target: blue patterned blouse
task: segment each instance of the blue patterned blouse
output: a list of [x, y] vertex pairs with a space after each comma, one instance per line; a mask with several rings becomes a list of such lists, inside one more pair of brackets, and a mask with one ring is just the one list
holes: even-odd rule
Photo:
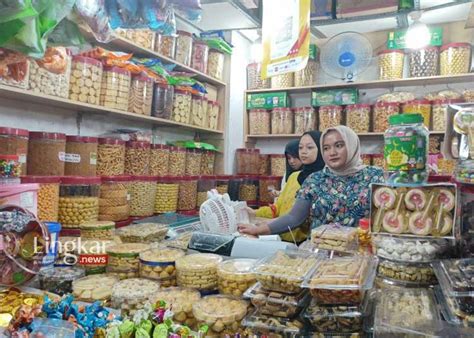
[[369, 187], [371, 183], [380, 183], [384, 181], [382, 168], [367, 166], [362, 170], [352, 175], [344, 176], [339, 176], [333, 173], [326, 167], [322, 170], [314, 173], [307, 177], [297, 195], [298, 199], [308, 200], [312, 202], [311, 207], [312, 229], [328, 223], [340, 223], [341, 225], [354, 227], [357, 226], [360, 219], [368, 216], [370, 207], [370, 191]]

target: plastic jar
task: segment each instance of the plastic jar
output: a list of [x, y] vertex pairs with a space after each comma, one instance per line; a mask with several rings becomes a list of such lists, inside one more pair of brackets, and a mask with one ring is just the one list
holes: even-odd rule
[[160, 176], [158, 178], [156, 191], [155, 206], [155, 213], [159, 214], [166, 213], [176, 212], [177, 210], [179, 190], [179, 177], [171, 176]]
[[117, 139], [111, 138], [98, 138], [97, 157], [97, 162], [96, 171], [97, 175], [110, 176], [123, 175], [125, 168], [125, 141]]
[[357, 133], [365, 133], [369, 132], [370, 127], [370, 123], [371, 115], [370, 117], [371, 109], [371, 104], [355, 104], [351, 105], [346, 105], [346, 125]]
[[176, 286], [176, 274], [175, 261], [179, 258], [185, 256], [185, 251], [173, 248], [160, 247], [162, 248], [151, 249], [140, 253], [140, 277], [156, 280], [160, 283], [161, 288]]
[[190, 123], [194, 125], [202, 127], [206, 127], [207, 123], [207, 118], [206, 120], [207, 112], [208, 111], [204, 111], [204, 97], [201, 95], [192, 95], [192, 103], [191, 114]]
[[217, 272], [218, 274], [218, 285], [219, 293], [230, 295], [237, 297], [242, 297], [243, 293], [253, 285], [256, 283], [255, 275], [252, 270], [256, 261], [253, 259], [233, 259], [224, 261], [219, 264]]
[[209, 52], [208, 64], [207, 68], [208, 72], [208, 75], [217, 79], [222, 80], [223, 80], [224, 62], [225, 57], [223, 53], [212, 48]]
[[21, 178], [21, 183], [24, 184], [32, 183], [39, 184], [38, 197], [37, 196], [38, 204], [38, 211], [37, 216], [40, 221], [45, 222], [57, 222], [58, 218], [59, 202], [59, 189], [61, 177], [57, 176], [25, 176]]
[[69, 99], [85, 103], [98, 105], [101, 91], [103, 68], [101, 61], [92, 58], [80, 56], [74, 56], [72, 59], [72, 65], [69, 90]]
[[187, 149], [186, 154], [186, 168], [185, 175], [199, 175], [200, 173], [201, 166], [202, 152], [200, 149]]
[[289, 88], [294, 86], [294, 73], [292, 72], [291, 72], [271, 77], [271, 89]]
[[386, 165], [385, 161], [384, 156], [383, 154], [373, 154], [372, 157], [372, 165], [375, 166], [385, 169], [386, 169]]
[[271, 169], [271, 164], [270, 155], [266, 154], [260, 154], [259, 157], [259, 169], [258, 174], [261, 175], [270, 175]]
[[237, 173], [238, 175], [243, 174], [258, 174], [258, 163], [259, 159], [260, 151], [259, 149], [245, 148], [236, 149], [236, 159]]
[[224, 259], [220, 256], [215, 254], [201, 253], [197, 253], [178, 258], [175, 263], [177, 271], [177, 277], [178, 285], [182, 287], [188, 287], [204, 291], [211, 291], [217, 289], [217, 266]]
[[203, 175], [205, 176], [200, 176], [199, 179], [197, 189], [197, 207], [200, 207], [207, 199], [207, 195], [208, 191], [209, 191], [216, 188], [216, 176], [208, 175]]
[[137, 45], [149, 50], [153, 50], [155, 43], [155, 39], [156, 35], [154, 31], [149, 29], [118, 29], [117, 32], [124, 37]]
[[260, 176], [259, 181], [259, 201], [261, 205], [266, 205], [274, 202], [275, 197], [272, 195], [272, 191], [277, 190], [275, 191], [280, 191], [281, 187], [282, 176]]
[[220, 108], [219, 103], [214, 101], [208, 100], [208, 112], [209, 128], [211, 129], [218, 130], [219, 128], [219, 122]]
[[70, 267], [54, 267], [42, 270], [39, 273], [39, 282], [41, 289], [61, 296], [72, 292], [73, 290], [72, 285], [74, 280], [78, 279], [85, 276], [85, 271], [81, 268], [72, 266]]
[[192, 103], [192, 96], [190, 91], [179, 89], [175, 89], [174, 92], [173, 110], [171, 119], [176, 122], [189, 124], [191, 115]]
[[447, 114], [448, 107], [450, 104], [463, 102], [463, 100], [449, 99], [443, 99], [441, 100], [436, 100], [432, 101], [432, 130], [437, 131], [445, 131], [446, 128]]
[[471, 60], [471, 45], [468, 43], [450, 43], [442, 46], [440, 50], [440, 75], [447, 75], [464, 74], [469, 72]]
[[12, 128], [4, 127], [0, 127], [0, 155], [18, 155], [18, 160], [21, 164], [21, 174], [26, 176], [27, 172], [27, 164], [28, 144], [29, 134], [28, 130]]
[[21, 165], [19, 159], [17, 155], [0, 155], [0, 185], [9, 184], [20, 184], [21, 169]]
[[239, 177], [242, 179], [239, 191], [239, 201], [246, 201], [249, 206], [258, 206], [258, 197], [259, 177], [256, 175], [246, 175]]
[[363, 164], [368, 166], [372, 165], [372, 155], [368, 154], [361, 154], [361, 157]]
[[428, 178], [428, 166], [426, 165], [428, 157], [429, 131], [423, 123], [423, 118], [421, 114], [402, 114], [389, 117], [390, 128], [385, 132], [384, 139], [384, 157], [387, 163], [386, 182], [390, 183], [411, 184], [421, 184], [426, 182]]
[[316, 60], [312, 58], [309, 58], [306, 67], [301, 70], [295, 72], [294, 75], [294, 87], [310, 86], [315, 84], [316, 82], [317, 70], [318, 64]]
[[195, 289], [189, 288], [172, 287], [170, 288], [162, 289], [155, 294], [155, 299], [163, 300], [169, 306], [173, 309], [173, 322], [185, 325], [192, 330], [197, 330], [196, 321], [192, 312], [192, 308], [193, 304], [197, 302], [201, 297], [199, 291]]
[[157, 187], [157, 176], [133, 176], [129, 186], [130, 200], [130, 216], [135, 217], [146, 217], [154, 215], [155, 200]]
[[342, 106], [332, 105], [325, 106], [321, 106], [319, 109], [319, 129], [323, 131], [328, 128], [337, 126], [342, 124]]
[[149, 174], [153, 176], [164, 176], [168, 175], [169, 167], [170, 147], [166, 145], [160, 144], [152, 144], [150, 151], [149, 170]]
[[250, 63], [247, 67], [247, 89], [249, 90], [260, 89], [265, 89], [270, 88], [271, 82], [270, 78], [266, 78], [264, 81], [261, 77], [261, 63]]
[[434, 76], [438, 75], [438, 69], [439, 51], [437, 47], [427, 47], [421, 49], [413, 50], [409, 51], [409, 69], [410, 77], [427, 77]]
[[202, 73], [207, 73], [208, 63], [209, 50], [209, 46], [204, 42], [200, 41], [194, 41], [193, 46], [192, 59], [191, 63], [191, 67], [198, 71]]
[[197, 195], [198, 176], [188, 176], [186, 177], [181, 177], [178, 182], [179, 182], [179, 190], [178, 207], [178, 211], [188, 211], [196, 209]]
[[240, 187], [242, 183], [242, 178], [238, 176], [231, 176], [228, 181], [228, 192], [229, 196], [232, 201], [239, 201]]
[[191, 33], [182, 30], [178, 30], [177, 33], [178, 34], [176, 42], [175, 59], [177, 62], [182, 64], [186, 66], [191, 66], [191, 59], [193, 47], [193, 38]]
[[270, 134], [271, 120], [271, 116], [270, 111], [263, 109], [251, 109], [249, 112], [249, 133], [252, 135], [266, 135]]
[[174, 87], [170, 85], [159, 83], [155, 83], [152, 108], [151, 116], [169, 120], [173, 112]]
[[130, 88], [131, 80], [131, 73], [126, 69], [118, 67], [104, 67], [101, 89], [100, 101], [100, 105], [110, 108], [127, 111], [129, 107]]
[[317, 125], [316, 114], [314, 108], [310, 106], [304, 107], [294, 108], [294, 116], [295, 134], [302, 134], [309, 131], [317, 130]]
[[184, 176], [186, 171], [186, 150], [185, 148], [177, 147], [170, 147], [169, 152], [170, 150], [169, 159], [169, 172], [168, 170], [169, 175], [178, 176]]
[[155, 46], [154, 50], [160, 54], [166, 57], [173, 59], [175, 56], [176, 41], [176, 37], [174, 36], [164, 35], [160, 34], [156, 34], [155, 45]]
[[384, 132], [389, 127], [388, 120], [390, 116], [399, 114], [400, 107], [398, 103], [381, 102], [377, 102], [373, 107], [372, 124], [374, 132]]
[[129, 188], [132, 177], [130, 176], [102, 176], [102, 183], [100, 188], [99, 211], [99, 221], [124, 221], [130, 217], [129, 192]]
[[98, 145], [98, 138], [94, 137], [76, 136], [66, 136], [66, 143], [65, 166], [65, 175], [70, 176], [96, 176], [97, 157]]
[[132, 77], [131, 83], [129, 100], [128, 111], [138, 114], [151, 116], [151, 113], [153, 96], [154, 80], [153, 78], [143, 75], [139, 74]]
[[80, 229], [81, 239], [90, 240], [112, 240], [115, 232], [115, 223], [111, 221], [95, 221], [93, 222], [86, 222], [82, 223], [79, 227]]
[[403, 50], [384, 50], [378, 53], [379, 69], [379, 80], [390, 80], [399, 79], [403, 78], [404, 60], [404, 55], [405, 55]]
[[214, 173], [215, 159], [216, 153], [213, 151], [209, 151], [204, 150], [202, 151], [201, 166], [200, 173], [204, 175], [213, 175]]
[[132, 175], [147, 175], [149, 171], [150, 149], [150, 143], [143, 141], [129, 141], [126, 143], [125, 164], [125, 174]]
[[286, 171], [286, 156], [283, 154], [272, 154], [270, 155], [271, 167], [271, 176], [284, 176]]
[[97, 221], [99, 212], [99, 192], [101, 180], [99, 177], [89, 177], [69, 176], [67, 177], [62, 177], [61, 182], [59, 196], [59, 209], [58, 220], [62, 225], [63, 228], [78, 228], [80, 224], [86, 222]]
[[28, 174], [42, 176], [64, 176], [65, 161], [66, 135], [61, 133], [34, 132], [30, 132], [29, 136], [27, 170]]
[[426, 100], [412, 100], [402, 105], [402, 113], [417, 114], [421, 114], [423, 117], [423, 122], [427, 128], [430, 128], [431, 114], [431, 105], [430, 101]]
[[294, 115], [291, 108], [274, 108], [271, 113], [271, 130], [272, 134], [293, 134], [294, 126]]
[[155, 302], [154, 295], [159, 291], [160, 287], [159, 283], [151, 280], [140, 278], [131, 278], [133, 279], [123, 280], [115, 284], [112, 289], [111, 305], [113, 308], [120, 309], [122, 317], [128, 316], [132, 319], [136, 312], [145, 308], [147, 304]]
[[218, 193], [223, 195], [224, 194], [228, 193], [229, 183], [229, 179], [233, 176], [225, 175], [221, 175], [216, 177], [216, 189], [218, 192]]

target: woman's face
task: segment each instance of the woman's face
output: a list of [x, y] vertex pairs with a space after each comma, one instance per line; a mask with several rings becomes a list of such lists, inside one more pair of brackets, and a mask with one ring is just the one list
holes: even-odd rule
[[294, 170], [298, 170], [302, 167], [302, 163], [299, 158], [293, 156], [289, 154], [286, 155], [289, 164], [292, 169]]
[[333, 169], [341, 169], [345, 166], [347, 159], [348, 154], [346, 145], [339, 132], [335, 131], [331, 131], [325, 135], [322, 146], [323, 150], [323, 158], [326, 164]]
[[306, 134], [307, 135], [302, 136], [299, 143], [299, 156], [301, 160], [304, 165], [308, 165], [313, 163], [316, 161], [318, 154], [318, 149], [316, 145], [316, 144], [311, 136]]

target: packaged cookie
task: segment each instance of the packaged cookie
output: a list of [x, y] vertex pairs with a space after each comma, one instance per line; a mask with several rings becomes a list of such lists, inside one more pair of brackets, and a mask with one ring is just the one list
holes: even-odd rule
[[86, 302], [105, 301], [110, 300], [112, 293], [112, 289], [115, 284], [119, 282], [119, 279], [113, 276], [103, 275], [91, 275], [73, 281], [72, 286], [72, 292], [75, 298], [75, 299]]
[[112, 296], [111, 298], [113, 307], [121, 310], [121, 315], [133, 317], [134, 314], [139, 310], [144, 308], [147, 303], [153, 303], [155, 299], [155, 295], [159, 292], [159, 285], [157, 282], [146, 279], [138, 278], [133, 278], [131, 279], [123, 280], [115, 284], [112, 289]]
[[173, 111], [171, 115], [171, 120], [181, 123], [190, 124], [191, 113], [192, 107], [192, 95], [190, 91], [182, 89], [175, 89], [174, 92]]
[[[167, 283], [176, 285], [176, 274], [175, 261], [179, 258], [184, 256], [185, 252], [182, 250], [163, 247], [158, 247], [140, 253], [140, 277], [152, 279], [160, 281]], [[164, 283], [160, 282], [160, 285]]]
[[81, 231], [81, 238], [88, 240], [112, 240], [114, 235], [115, 229], [115, 223], [108, 221], [96, 221], [92, 222], [85, 222], [80, 224], [79, 228]]
[[153, 94], [154, 82], [152, 78], [145, 75], [140, 74], [132, 76], [131, 83], [129, 101], [128, 111], [132, 112], [137, 114], [151, 116]]
[[124, 243], [146, 243], [161, 242], [165, 237], [168, 230], [168, 226], [164, 224], [156, 223], [141, 223], [137, 224], [133, 224], [126, 227], [121, 228], [117, 230], [117, 234]]
[[101, 61], [91, 58], [80, 56], [74, 56], [72, 59], [69, 93], [69, 99], [85, 103], [98, 105], [101, 89], [102, 82], [103, 68]]
[[131, 73], [126, 69], [113, 66], [115, 67], [104, 67], [102, 79], [100, 99], [100, 105], [110, 108], [125, 111], [127, 111], [129, 106], [130, 89], [131, 79]]
[[69, 267], [55, 267], [44, 269], [39, 272], [39, 280], [40, 288], [42, 289], [62, 296], [62, 295], [70, 293], [73, 291], [72, 285], [73, 281], [86, 275], [84, 269], [77, 267], [71, 266]]
[[197, 329], [196, 321], [193, 314], [192, 307], [193, 309], [193, 304], [200, 300], [201, 296], [198, 290], [176, 287], [162, 289], [154, 295], [156, 302], [161, 301], [166, 302], [167, 306], [172, 307], [173, 317], [173, 321], [181, 324], [186, 325], [192, 329]]
[[214, 254], [210, 254], [198, 253], [178, 258], [175, 263], [177, 271], [177, 281], [179, 286], [194, 288], [203, 291], [209, 291], [216, 290], [218, 285], [217, 271], [217, 267], [222, 260], [222, 257]]
[[231, 295], [237, 297], [241, 297], [246, 290], [255, 283], [256, 280], [253, 272], [253, 268], [256, 260], [252, 259], [230, 259], [232, 260], [227, 260], [219, 264], [217, 272], [218, 276], [218, 287], [221, 294]]
[[112, 267], [118, 269], [122, 271], [134, 271], [138, 272], [139, 268], [139, 255], [140, 253], [149, 249], [149, 245], [140, 243], [124, 243], [122, 244], [118, 244], [111, 247], [107, 248], [108, 260], [108, 267]]
[[378, 266], [378, 275], [386, 279], [390, 279], [405, 284], [405, 285], [418, 286], [432, 285], [437, 283], [436, 277], [430, 263], [406, 263], [398, 261], [397, 262], [381, 259]]
[[[444, 293], [454, 297], [459, 297], [464, 299], [474, 296], [474, 282], [473, 277], [474, 263], [474, 259], [470, 258], [463, 259], [442, 260], [434, 263], [432, 265], [437, 278]], [[474, 301], [470, 302], [474, 303]]]
[[158, 178], [155, 202], [155, 213], [158, 214], [168, 213], [172, 212], [176, 212], [178, 204], [179, 186], [179, 182], [178, 184], [179, 177], [171, 176], [163, 176]]
[[358, 306], [344, 305], [319, 305], [315, 299], [313, 299], [310, 304], [303, 313], [303, 317], [310, 323], [314, 331], [323, 333], [330, 332], [348, 333], [360, 331], [362, 330], [363, 322], [363, 316]]
[[317, 245], [320, 249], [335, 250], [335, 251], [350, 252], [356, 250], [358, 246], [358, 242], [357, 229], [349, 227], [341, 226], [337, 224], [326, 224], [312, 230], [311, 237], [312, 242]]
[[246, 327], [246, 333], [250, 336], [256, 336], [261, 337], [265, 336], [272, 337], [300, 337], [301, 333], [304, 328], [304, 324], [297, 319], [280, 318], [262, 314], [257, 311], [254, 312], [242, 320], [242, 326]]

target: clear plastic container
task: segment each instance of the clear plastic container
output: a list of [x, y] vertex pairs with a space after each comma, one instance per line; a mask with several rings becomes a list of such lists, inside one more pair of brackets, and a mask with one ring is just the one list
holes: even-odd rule
[[404, 283], [403, 285], [420, 287], [437, 284], [437, 280], [430, 263], [411, 263], [397, 262], [381, 259], [377, 269], [378, 275], [386, 279], [393, 280]]
[[463, 259], [448, 259], [439, 261], [432, 264], [435, 274], [444, 293], [452, 297], [460, 298], [466, 303], [467, 298], [471, 298], [470, 303], [474, 303], [472, 299], [474, 295], [474, 282], [472, 279], [472, 271], [474, 264], [474, 258], [467, 258]]
[[208, 175], [203, 175], [205, 176], [200, 176], [199, 179], [197, 189], [197, 207], [200, 207], [207, 199], [207, 194], [210, 190], [215, 189], [216, 189], [216, 176]]
[[295, 72], [294, 75], [294, 87], [310, 86], [315, 84], [316, 82], [318, 63], [315, 59], [311, 58], [309, 58], [306, 67], [301, 70]]
[[130, 216], [129, 193], [128, 194], [129, 187], [132, 177], [130, 176], [102, 176], [102, 183], [100, 188], [99, 211], [99, 221], [111, 221], [115, 222], [127, 220]]
[[270, 111], [263, 109], [253, 109], [249, 111], [249, 133], [252, 135], [266, 135], [270, 134], [271, 130], [271, 116]]
[[204, 107], [204, 97], [201, 95], [192, 95], [192, 104], [190, 122], [191, 124], [202, 127], [207, 127], [208, 120], [207, 119], [207, 108], [205, 112]]
[[65, 175], [70, 176], [96, 176], [97, 157], [98, 145], [98, 138], [94, 137], [76, 136], [66, 136], [66, 143], [65, 166]]
[[218, 192], [218, 193], [224, 195], [222, 194], [228, 193], [229, 185], [229, 181], [232, 176], [224, 175], [220, 175], [222, 176], [217, 176], [216, 183], [216, 189]]
[[337, 332], [343, 334], [345, 333], [358, 332], [362, 331], [364, 318], [359, 306], [347, 305], [337, 305], [333, 306], [329, 305], [319, 305], [316, 300], [313, 299], [311, 303], [307, 308], [303, 314], [303, 316], [311, 325], [316, 332], [326, 333], [327, 332]]
[[186, 150], [185, 148], [177, 147], [170, 147], [169, 162], [169, 175], [178, 176], [184, 176], [186, 171]]
[[208, 291], [217, 290], [217, 267], [223, 260], [221, 256], [213, 254], [198, 253], [185, 256], [177, 259], [175, 263], [177, 271], [177, 281], [179, 286], [193, 288], [202, 291]]
[[325, 106], [321, 106], [319, 109], [319, 129], [324, 131], [325, 129], [337, 126], [342, 124], [343, 119], [342, 118], [342, 106], [332, 105]]
[[173, 288], [168, 288], [159, 290], [155, 295], [156, 300], [161, 300], [165, 301], [167, 305], [173, 309], [173, 321], [181, 324], [186, 325], [193, 330], [197, 329], [196, 322], [193, 314], [192, 309], [193, 304], [197, 302], [201, 297], [200, 293], [197, 290], [189, 288], [171, 287]]
[[399, 114], [400, 106], [398, 103], [381, 102], [377, 102], [373, 108], [372, 120], [373, 132], [381, 133], [388, 129], [389, 125], [388, 121], [390, 116]]
[[151, 146], [149, 142], [141, 141], [129, 141], [126, 143], [125, 164], [125, 168], [124, 172], [128, 175], [147, 175], [149, 172], [150, 150]]
[[202, 152], [200, 149], [187, 149], [186, 152], [186, 166], [185, 175], [199, 175], [200, 173], [201, 166]]
[[169, 171], [169, 167], [170, 147], [166, 145], [160, 144], [152, 144], [151, 147], [150, 153], [149, 170], [149, 174], [153, 176], [164, 176], [168, 175]]
[[21, 174], [26, 176], [27, 172], [27, 164], [28, 144], [29, 134], [28, 130], [22, 129], [4, 127], [0, 127], [0, 155], [14, 155], [18, 156], [18, 160], [21, 164]]
[[368, 166], [372, 165], [372, 155], [370, 154], [361, 154], [361, 157], [363, 164]]
[[62, 177], [61, 182], [59, 196], [59, 209], [58, 220], [62, 225], [63, 228], [78, 228], [80, 224], [86, 222], [97, 221], [99, 212], [99, 194], [101, 179], [97, 177], [86, 177], [70, 176], [68, 177]]
[[189, 67], [191, 66], [191, 62], [193, 46], [193, 38], [191, 33], [185, 31], [177, 30], [178, 37], [177, 35], [175, 54], [175, 59], [177, 62]]
[[317, 120], [316, 113], [313, 107], [309, 106], [305, 107], [294, 108], [294, 114], [295, 134], [302, 134], [309, 131], [317, 130]]
[[259, 170], [258, 174], [261, 175], [270, 175], [271, 173], [271, 164], [270, 155], [268, 154], [263, 154], [259, 155]]
[[471, 45], [468, 43], [448, 43], [450, 44], [443, 45], [440, 50], [440, 75], [448, 75], [463, 74], [468, 73], [470, 69], [471, 59]]
[[154, 88], [154, 79], [145, 75], [140, 74], [132, 76], [130, 90], [129, 100], [128, 111], [137, 114], [150, 116], [152, 109], [153, 94]]
[[191, 65], [191, 67], [198, 71], [202, 73], [207, 73], [208, 67], [209, 46], [205, 42], [199, 41], [194, 41], [193, 46]]
[[125, 141], [117, 139], [109, 138], [99, 138], [98, 142], [97, 163], [96, 171], [97, 175], [110, 176], [116, 176], [124, 174], [125, 166]]
[[385, 169], [386, 169], [386, 163], [383, 154], [373, 154], [372, 157], [372, 165], [375, 166]]
[[45, 222], [57, 222], [58, 218], [59, 206], [59, 189], [61, 177], [57, 176], [25, 176], [21, 178], [21, 183], [24, 184], [32, 183], [39, 184], [38, 197], [38, 211], [37, 216], [40, 221]]
[[272, 154], [270, 155], [271, 169], [271, 175], [274, 176], [284, 176], [286, 172], [286, 156], [283, 154]]
[[422, 49], [412, 50], [408, 52], [409, 58], [409, 71], [410, 77], [427, 77], [439, 75], [438, 74], [439, 50], [438, 47], [427, 47]]
[[80, 56], [74, 56], [72, 60], [72, 65], [69, 89], [69, 99], [85, 103], [98, 105], [101, 91], [103, 68], [101, 61], [91, 58]]
[[[149, 249], [150, 248], [148, 244], [138, 243], [122, 243], [107, 247], [106, 252], [108, 256], [108, 264], [107, 269], [111, 268], [115, 272], [133, 272], [138, 273], [139, 269], [139, 254]], [[126, 229], [126, 227], [120, 229]]]
[[284, 74], [272, 76], [271, 79], [271, 88], [273, 89], [290, 88], [294, 86], [294, 74], [293, 72], [289, 72]]
[[260, 89], [265, 89], [270, 88], [271, 84], [271, 82], [270, 78], [266, 78], [265, 80], [262, 80], [261, 75], [261, 63], [250, 63], [247, 67], [247, 89], [249, 90]]
[[228, 193], [232, 201], [238, 201], [239, 199], [240, 190], [240, 186], [242, 183], [242, 178], [238, 176], [231, 176], [228, 181]]
[[84, 269], [76, 267], [54, 267], [45, 269], [39, 271], [39, 283], [41, 289], [61, 296], [73, 292], [73, 289], [72, 285], [74, 280], [78, 279], [85, 276], [85, 272]]
[[368, 133], [370, 129], [371, 111], [371, 104], [355, 104], [353, 105], [347, 105], [345, 110], [346, 112], [346, 125], [357, 133]]
[[160, 54], [164, 56], [169, 58], [174, 59], [175, 55], [176, 42], [176, 38], [177, 37], [168, 35], [156, 34], [155, 42], [155, 46], [154, 50]]
[[208, 112], [209, 128], [212, 129], [217, 130], [219, 129], [219, 125], [220, 107], [218, 102], [213, 101], [209, 100], [208, 103]]
[[159, 281], [161, 288], [165, 287], [176, 286], [176, 274], [175, 261], [179, 258], [185, 256], [185, 251], [173, 248], [159, 247], [161, 248], [152, 249], [140, 253], [140, 277], [151, 279]]
[[120, 35], [133, 42], [137, 45], [149, 50], [153, 50], [155, 43], [155, 39], [156, 35], [154, 31], [149, 29], [119, 29], [115, 31]]
[[177, 211], [179, 191], [179, 177], [167, 176], [165, 177], [158, 177], [156, 192], [155, 205], [155, 213], [159, 214], [166, 213], [176, 212]]
[[201, 168], [200, 173], [204, 175], [212, 175], [214, 174], [214, 170], [215, 162], [216, 152], [203, 150], [202, 153], [201, 164]]
[[125, 69], [118, 67], [104, 67], [102, 81], [100, 99], [100, 105], [110, 108], [124, 111], [128, 111], [129, 105], [131, 78], [131, 72]]
[[379, 69], [379, 80], [390, 80], [401, 79], [403, 78], [404, 60], [405, 55], [403, 50], [384, 50], [378, 53]]
[[181, 177], [179, 180], [179, 190], [178, 207], [178, 211], [190, 211], [196, 209], [197, 197], [197, 192], [198, 176], [189, 176], [187, 177]]
[[154, 89], [153, 101], [151, 114], [152, 116], [169, 120], [171, 118], [173, 111], [174, 91], [174, 87], [170, 85], [160, 83], [156, 83]]
[[17, 155], [0, 155], [0, 185], [9, 184], [20, 184], [21, 169], [21, 165], [19, 159]]
[[259, 203], [262, 205], [266, 205], [270, 204], [274, 202], [275, 198], [272, 193], [272, 191], [280, 191], [281, 186], [282, 176], [259, 176]]
[[260, 311], [257, 311], [245, 317], [242, 323], [248, 333], [253, 337], [255, 336], [260, 337], [300, 337], [304, 327], [304, 323], [297, 319], [291, 319], [280, 317], [275, 317], [272, 315], [265, 315], [258, 312]]
[[412, 101], [406, 102], [406, 103], [402, 105], [402, 113], [407, 114], [405, 113], [412, 114], [421, 114], [423, 117], [423, 122], [428, 129], [430, 129], [431, 123], [431, 105], [430, 101], [426, 100], [414, 100]]
[[233, 259], [227, 260], [219, 264], [217, 272], [218, 276], [218, 288], [220, 294], [225, 294], [237, 297], [242, 297], [243, 293], [256, 282], [255, 276], [252, 270], [256, 260], [254, 259]]
[[440, 307], [441, 312], [443, 319], [449, 323], [458, 326], [471, 328], [474, 327], [474, 320], [472, 315], [474, 314], [474, 306], [472, 297], [466, 298], [467, 301], [461, 301], [462, 298], [456, 298], [444, 293], [440, 286], [434, 288], [436, 299]]
[[357, 228], [343, 226], [336, 224], [331, 223], [320, 226], [312, 231], [311, 236], [311, 240], [317, 247], [321, 249], [338, 251], [345, 252], [351, 252], [356, 251], [358, 247], [358, 243]]
[[132, 224], [126, 227], [121, 228], [116, 231], [116, 233], [120, 238], [123, 243], [155, 243], [163, 241], [168, 231], [168, 228], [166, 224], [146, 222], [147, 223], [140, 223]]
[[272, 134], [293, 134], [294, 130], [294, 115], [291, 108], [274, 108], [271, 113], [271, 130]]
[[433, 101], [432, 102], [432, 126], [433, 126], [432, 130], [437, 131], [445, 131], [446, 127], [447, 115], [448, 106], [451, 104], [460, 103], [464, 100], [456, 99], [438, 99]]
[[389, 117], [390, 128], [385, 132], [384, 139], [384, 157], [387, 163], [387, 169], [385, 177], [387, 183], [410, 184], [421, 184], [426, 182], [428, 178], [428, 168], [427, 164], [428, 154], [429, 132], [423, 122], [423, 117], [419, 114], [402, 114]]
[[190, 91], [179, 89], [175, 89], [174, 92], [173, 111], [171, 117], [172, 120], [180, 123], [184, 123], [189, 124], [191, 115], [192, 105], [192, 96]]
[[212, 49], [209, 52], [209, 56], [208, 60], [207, 71], [208, 75], [217, 79], [222, 80], [223, 80], [223, 76], [224, 66], [225, 57], [224, 54], [219, 51]]
[[73, 281], [72, 286], [72, 292], [76, 300], [85, 302], [106, 301], [110, 301], [112, 293], [112, 289], [115, 284], [119, 282], [119, 279], [113, 276], [101, 275], [91, 275]]
[[111, 221], [94, 221], [92, 222], [84, 222], [79, 225], [80, 232], [81, 236], [81, 239], [90, 240], [112, 240], [115, 232], [115, 223]]
[[463, 161], [458, 161], [455, 171], [455, 178], [457, 182], [468, 184], [474, 184], [474, 160], [467, 160]]
[[130, 200], [130, 216], [135, 217], [145, 217], [152, 216], [154, 213], [155, 199], [157, 187], [156, 183], [158, 178], [155, 176], [133, 176], [129, 186]]
[[27, 170], [29, 175], [47, 176], [64, 176], [65, 161], [66, 135], [59, 133], [35, 132], [30, 132], [29, 135]]
[[241, 177], [241, 182], [239, 192], [239, 201], [243, 201], [247, 202], [247, 205], [252, 206], [258, 206], [258, 194], [259, 180], [258, 176], [246, 175]]
[[260, 151], [259, 149], [245, 148], [240, 148], [236, 150], [237, 175], [244, 174], [250, 174], [250, 175], [254, 174], [258, 174], [258, 163], [259, 159]]
[[133, 278], [131, 279], [123, 280], [113, 286], [112, 291], [111, 303], [114, 308], [121, 310], [121, 314], [123, 317], [128, 316], [132, 317], [138, 311], [144, 309], [147, 303], [154, 303], [154, 296], [160, 289], [159, 283], [151, 280], [139, 278]]

